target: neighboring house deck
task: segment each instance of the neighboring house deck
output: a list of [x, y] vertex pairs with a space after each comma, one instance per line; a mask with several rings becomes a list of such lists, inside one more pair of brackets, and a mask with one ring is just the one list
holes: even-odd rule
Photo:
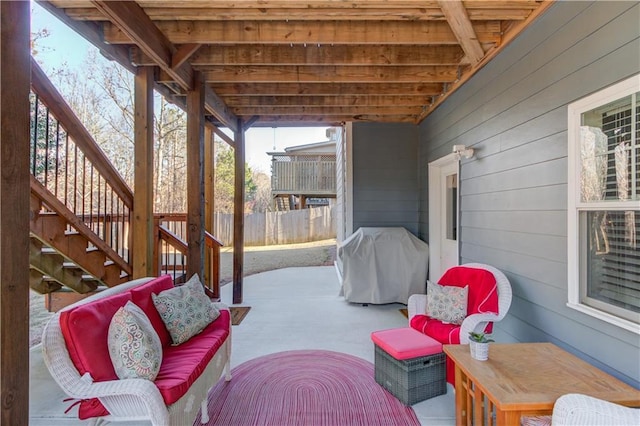
[[319, 204], [326, 204], [323, 199], [336, 198], [336, 168], [335, 139], [323, 142], [315, 143], [286, 148], [284, 152], [268, 152], [272, 157], [272, 176], [271, 180], [272, 196], [275, 200], [278, 210], [294, 208], [293, 203], [295, 203], [295, 208], [304, 208], [312, 203]]

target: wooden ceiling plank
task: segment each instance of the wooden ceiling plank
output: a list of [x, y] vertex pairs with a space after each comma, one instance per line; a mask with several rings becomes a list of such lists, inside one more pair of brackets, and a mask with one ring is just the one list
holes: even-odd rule
[[[243, 20], [299, 20], [303, 21], [308, 20], [318, 21], [325, 20], [398, 20], [402, 21], [435, 20], [446, 20], [440, 8], [407, 8], [385, 9], [374, 8], [358, 9], [345, 9], [337, 8], [316, 10], [312, 15], [307, 8], [269, 9], [202, 7], [204, 8], [184, 8], [180, 9], [160, 8], [144, 8], [146, 14], [154, 21], [181, 19], [188, 20], [224, 21]], [[467, 8], [467, 12], [471, 21], [490, 20], [523, 20], [531, 13], [531, 7], [517, 9], [513, 8], [502, 9], [498, 8]], [[74, 20], [87, 21], [107, 21], [106, 17], [95, 8], [83, 8], [78, 7], [66, 9], [66, 14]]]
[[[344, 45], [322, 46], [310, 45], [306, 46], [296, 45], [292, 46], [282, 45], [203, 45], [188, 61], [195, 67], [202, 67], [221, 64], [230, 65], [324, 65], [328, 64], [337, 65], [457, 65], [464, 59], [463, 49], [456, 45], [419, 46], [405, 45], [368, 45], [348, 46]], [[153, 60], [147, 56], [138, 48], [134, 46], [130, 48], [130, 56], [133, 63], [139, 66], [154, 65]]]
[[249, 97], [254, 96], [281, 95], [300, 96], [317, 95], [421, 95], [434, 96], [442, 93], [443, 83], [419, 83], [413, 82], [407, 83], [341, 83], [235, 83], [217, 83], [211, 85], [219, 96], [238, 96]]
[[255, 122], [253, 127], [267, 126], [272, 127], [273, 125], [294, 127], [305, 126], [341, 125], [339, 124], [352, 121], [357, 122], [415, 122], [416, 118], [414, 115], [393, 115], [389, 114], [385, 115], [365, 114], [329, 115], [300, 115], [268, 116], [260, 116], [257, 122]]
[[419, 106], [424, 105], [430, 102], [431, 97], [423, 95], [343, 95], [328, 95], [326, 96], [237, 96], [224, 97], [225, 103], [231, 107], [269, 106], [284, 107], [315, 106], [362, 106], [366, 105], [377, 106]]
[[384, 115], [388, 114], [395, 115], [419, 115], [423, 110], [422, 106], [375, 106], [365, 105], [363, 106], [353, 106], [349, 107], [339, 106], [318, 106], [288, 107], [267, 106], [259, 107], [242, 107], [234, 108], [234, 112], [239, 116], [243, 116], [258, 115], [262, 116], [279, 115], [331, 115], [362, 114], [369, 114]]
[[324, 65], [328, 64], [337, 65], [451, 65], [458, 64], [464, 55], [463, 49], [456, 45], [423, 46], [405, 45], [364, 45], [350, 46], [344, 45], [324, 46], [310, 45], [305, 46], [299, 45], [290, 46], [284, 45], [232, 45], [212, 46], [202, 47], [193, 57], [191, 63], [195, 66], [203, 66], [220, 64], [231, 65]]
[[485, 53], [479, 41], [473, 26], [468, 16], [464, 5], [461, 0], [439, 0], [439, 4], [452, 30], [459, 42], [471, 64], [477, 64], [481, 60]]
[[[457, 67], [451, 66], [346, 66], [326, 66], [322, 67], [314, 66], [242, 66], [234, 67], [218, 66], [205, 68], [203, 72], [208, 83], [215, 82], [313, 82], [327, 83], [336, 82], [348, 83], [383, 82], [387, 83], [396, 82], [414, 83], [427, 82], [454, 82], [458, 77]], [[159, 81], [170, 81], [171, 76], [160, 72]]]
[[[156, 21], [157, 28], [174, 44], [198, 43], [207, 44], [321, 44], [413, 44], [417, 45], [458, 44], [458, 41], [447, 22], [423, 21], [407, 22], [389, 21], [250, 21]], [[500, 43], [500, 21], [482, 21], [476, 23], [474, 28], [480, 42]], [[110, 23], [104, 23], [105, 40], [112, 44], [131, 44], [131, 38], [117, 26]]]

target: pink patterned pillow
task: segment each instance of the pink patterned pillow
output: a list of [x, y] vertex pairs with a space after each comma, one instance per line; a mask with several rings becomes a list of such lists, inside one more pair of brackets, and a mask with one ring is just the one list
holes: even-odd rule
[[427, 303], [426, 314], [433, 319], [437, 319], [443, 322], [460, 325], [467, 316], [468, 286], [463, 287], [449, 286], [443, 286], [427, 281]]
[[125, 306], [120, 308], [113, 316], [108, 330], [108, 344], [109, 352], [116, 374], [120, 379], [135, 378], [144, 378], [152, 381], [157, 377], [162, 361], [162, 346], [159, 337], [145, 313], [136, 305], [129, 300]]

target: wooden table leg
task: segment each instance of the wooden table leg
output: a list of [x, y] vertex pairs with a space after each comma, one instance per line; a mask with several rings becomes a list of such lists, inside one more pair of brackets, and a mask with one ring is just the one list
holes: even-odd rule
[[484, 400], [484, 395], [482, 391], [481, 391], [479, 387], [474, 385], [473, 394], [473, 404], [474, 408], [473, 409], [474, 416], [473, 426], [483, 426], [485, 417]]
[[467, 424], [468, 407], [467, 406], [467, 389], [466, 378], [463, 374], [460, 368], [456, 364], [455, 369], [455, 394], [456, 416], [456, 426], [466, 426]]

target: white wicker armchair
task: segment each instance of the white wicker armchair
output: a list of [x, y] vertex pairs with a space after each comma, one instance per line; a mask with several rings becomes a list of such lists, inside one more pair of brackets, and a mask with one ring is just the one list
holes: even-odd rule
[[[486, 270], [493, 274], [496, 280], [498, 296], [498, 314], [486, 313], [479, 313], [470, 315], [466, 317], [461, 326], [460, 333], [460, 343], [465, 344], [469, 343], [469, 331], [482, 332], [489, 322], [496, 322], [502, 320], [507, 313], [510, 307], [512, 299], [512, 291], [510, 283], [506, 276], [498, 269], [489, 265], [477, 263], [468, 263], [461, 266]], [[407, 307], [409, 321], [414, 316], [419, 314], [426, 315], [427, 295], [423, 294], [415, 294], [410, 296]]]
[[555, 403], [552, 416], [552, 426], [581, 426], [628, 425], [640, 425], [640, 409], [636, 409], [627, 407], [585, 395], [577, 394], [568, 394], [560, 397]]

